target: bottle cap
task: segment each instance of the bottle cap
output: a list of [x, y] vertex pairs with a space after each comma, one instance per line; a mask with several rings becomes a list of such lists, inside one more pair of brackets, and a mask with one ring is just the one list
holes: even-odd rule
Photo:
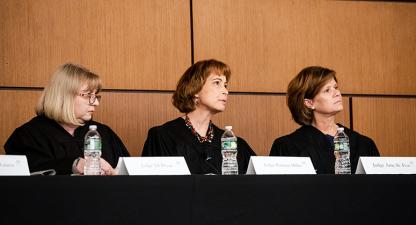
[[232, 130], [232, 126], [225, 126], [225, 130]]
[[91, 130], [96, 130], [97, 128], [97, 126], [95, 125], [90, 125], [89, 128]]
[[344, 127], [339, 127], [338, 126], [337, 131], [344, 131]]

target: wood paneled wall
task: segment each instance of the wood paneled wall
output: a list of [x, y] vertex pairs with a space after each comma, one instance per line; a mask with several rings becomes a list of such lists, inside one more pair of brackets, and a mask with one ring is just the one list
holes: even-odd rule
[[227, 110], [214, 118], [214, 122], [220, 127], [232, 125], [238, 135], [243, 137], [259, 155], [267, 155], [275, 138], [289, 133], [298, 127], [292, 120], [284, 96], [288, 82], [303, 67], [311, 65], [322, 65], [336, 70], [341, 89], [344, 94], [344, 112], [338, 115], [338, 121], [374, 139], [382, 154], [396, 156], [416, 156], [416, 137], [411, 133], [416, 124], [416, 22], [416, 3], [356, 1], [286, 0], [279, 1], [269, 0], [129, 0], [2, 0], [0, 4], [0, 96], [3, 105], [0, 109], [1, 121], [0, 143], [3, 144], [14, 129], [34, 116], [34, 107], [40, 94], [40, 88], [47, 83], [52, 72], [61, 64], [68, 62], [80, 63], [100, 75], [104, 84], [103, 99], [94, 117], [98, 121], [105, 123], [112, 127], [122, 139], [132, 155], [140, 155], [149, 128], [163, 123], [181, 115], [171, 104], [171, 94], [178, 79], [193, 61], [209, 58], [216, 58], [230, 65], [233, 73], [230, 84], [231, 95]]
[[189, 0], [122, 0], [0, 0], [1, 45], [0, 86], [42, 87], [47, 83], [51, 72], [61, 64], [68, 62], [80, 63], [100, 74], [106, 88], [117, 89], [172, 90], [178, 78], [186, 67], [191, 64], [190, 21]]
[[223, 59], [228, 62], [236, 75], [232, 82], [232, 90], [238, 91], [285, 92], [289, 82], [299, 70], [307, 66], [322, 65], [336, 70], [341, 84], [342, 91], [352, 94], [416, 94], [416, 87], [411, 81], [415, 80], [416, 60], [416, 3], [408, 3], [333, 1], [289, 1], [259, 0], [255, 2], [248, 0], [213, 0], [209, 1], [194, 1], [194, 24], [195, 60], [213, 57]]
[[353, 107], [354, 128], [361, 131], [373, 138], [373, 139], [380, 148], [380, 154], [387, 156], [416, 156], [416, 136], [415, 132], [416, 124], [416, 98], [383, 98], [377, 97], [373, 98], [369, 97], [358, 97], [353, 99], [354, 109]]

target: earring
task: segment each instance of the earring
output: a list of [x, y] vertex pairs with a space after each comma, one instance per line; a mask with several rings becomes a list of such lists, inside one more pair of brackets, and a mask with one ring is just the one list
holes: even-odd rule
[[313, 110], [315, 110], [315, 107], [313, 106], [310, 108]]

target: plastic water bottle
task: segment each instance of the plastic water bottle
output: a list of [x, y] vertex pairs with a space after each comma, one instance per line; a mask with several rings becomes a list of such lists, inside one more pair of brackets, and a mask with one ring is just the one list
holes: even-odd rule
[[86, 133], [84, 141], [84, 156], [85, 160], [84, 171], [84, 175], [101, 175], [100, 159], [101, 155], [101, 137], [97, 130], [97, 126], [95, 125], [90, 125], [89, 127], [89, 131]]
[[337, 127], [337, 132], [334, 138], [334, 145], [335, 165], [335, 174], [351, 174], [350, 153], [349, 139], [345, 132], [343, 127], [339, 127], [338, 129]]
[[237, 149], [237, 138], [234, 134], [232, 130], [232, 126], [225, 126], [225, 131], [222, 136], [221, 139], [222, 160], [222, 175], [238, 175]]

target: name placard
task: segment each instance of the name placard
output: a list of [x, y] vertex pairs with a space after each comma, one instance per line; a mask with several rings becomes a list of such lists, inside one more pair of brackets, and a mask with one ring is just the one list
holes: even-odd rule
[[30, 174], [26, 156], [22, 155], [0, 155], [0, 176], [30, 176]]
[[269, 174], [316, 174], [316, 172], [311, 161], [309, 157], [291, 157], [269, 156], [251, 156], [250, 159], [247, 174], [264, 174], [262, 175]]
[[416, 174], [416, 157], [360, 157], [355, 174]]
[[190, 171], [183, 156], [179, 157], [120, 157], [116, 169], [117, 175], [190, 175]]

